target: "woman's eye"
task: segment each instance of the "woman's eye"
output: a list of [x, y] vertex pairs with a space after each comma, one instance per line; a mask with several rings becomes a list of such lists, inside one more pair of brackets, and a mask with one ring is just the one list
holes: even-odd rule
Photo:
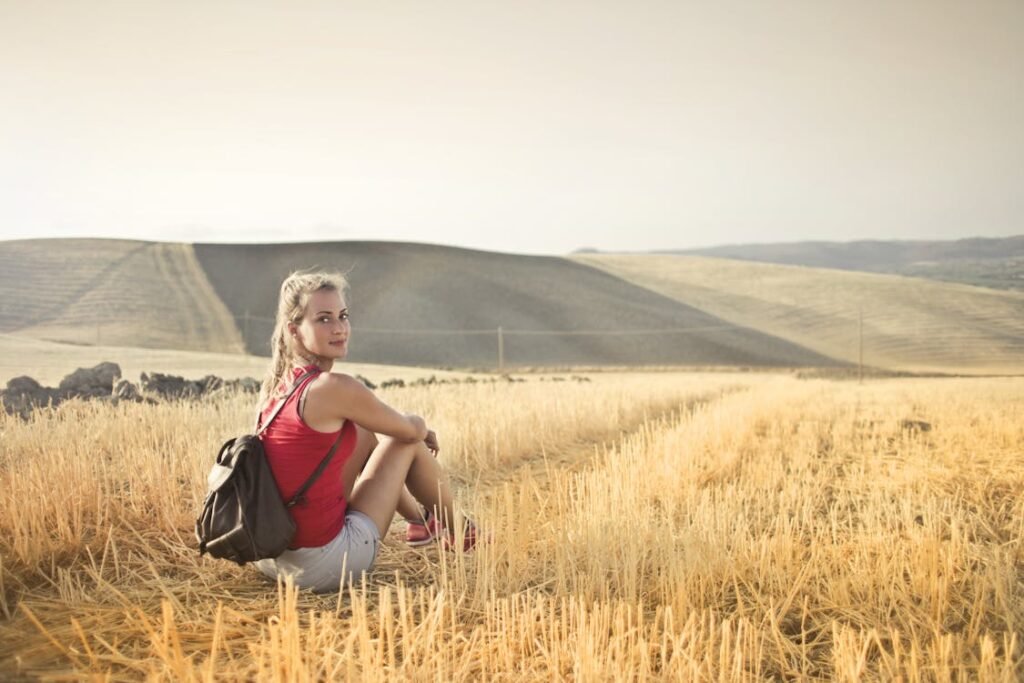
[[340, 315], [340, 319], [345, 320], [349, 319], [350, 317], [349, 313], [345, 312]]

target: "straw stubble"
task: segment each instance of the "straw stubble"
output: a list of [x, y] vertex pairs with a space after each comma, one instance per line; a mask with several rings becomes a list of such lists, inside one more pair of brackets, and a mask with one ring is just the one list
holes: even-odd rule
[[575, 679], [579, 680], [946, 679], [1012, 680], [1020, 675], [1024, 506], [1024, 385], [1021, 380], [886, 380], [860, 385], [759, 374], [595, 374], [593, 383], [547, 382], [426, 387], [385, 392], [386, 401], [426, 416], [442, 437], [442, 453], [463, 503], [494, 540], [468, 555], [404, 547], [397, 524], [382, 548], [378, 566], [365, 582], [328, 597], [267, 583], [249, 569], [197, 557], [190, 530], [205, 484], [205, 472], [222, 438], [245, 428], [252, 414], [248, 397], [149, 406], [69, 404], [28, 421], [6, 418], [0, 425], [0, 540], [4, 617], [0, 653], [5, 671], [52, 677], [179, 680]]

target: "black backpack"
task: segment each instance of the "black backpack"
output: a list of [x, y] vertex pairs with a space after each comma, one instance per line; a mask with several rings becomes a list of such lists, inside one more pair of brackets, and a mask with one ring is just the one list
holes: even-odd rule
[[295, 495], [286, 504], [282, 499], [266, 457], [260, 435], [277, 416], [291, 397], [315, 371], [310, 371], [298, 379], [292, 389], [271, 414], [266, 424], [260, 427], [258, 419], [256, 433], [230, 439], [222, 445], [208, 478], [208, 490], [195, 529], [201, 555], [208, 553], [215, 558], [231, 560], [240, 565], [257, 560], [276, 557], [286, 550], [295, 534], [295, 524], [287, 509], [302, 501], [304, 495], [323, 472], [340, 445], [342, 434]]

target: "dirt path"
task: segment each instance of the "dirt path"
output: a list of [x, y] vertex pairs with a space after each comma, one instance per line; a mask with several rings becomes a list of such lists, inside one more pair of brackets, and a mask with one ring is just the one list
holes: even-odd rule
[[167, 286], [167, 293], [176, 301], [175, 310], [188, 311], [192, 314], [183, 317], [184, 328], [181, 332], [189, 347], [201, 348], [205, 345], [218, 350], [239, 352], [243, 350], [241, 335], [229, 310], [217, 295], [197, 260], [191, 244], [153, 244], [151, 255], [163, 284]]

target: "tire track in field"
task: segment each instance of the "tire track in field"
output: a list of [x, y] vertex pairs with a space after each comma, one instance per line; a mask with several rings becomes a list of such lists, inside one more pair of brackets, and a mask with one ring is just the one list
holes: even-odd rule
[[[564, 480], [564, 475], [582, 472], [596, 463], [607, 450], [612, 449], [645, 429], [662, 421], [676, 422], [688, 419], [696, 410], [716, 403], [727, 396], [750, 389], [752, 385], [736, 383], [722, 386], [687, 397], [666, 407], [652, 411], [595, 437], [581, 439], [568, 443], [563, 442], [519, 460], [515, 464], [486, 472], [473, 481], [453, 481], [457, 508], [464, 509], [459, 501], [474, 498], [481, 502], [493, 497], [505, 486], [528, 486], [538, 498], [543, 499], [555, 493], [552, 488], [556, 481]], [[380, 549], [372, 574], [374, 583], [394, 585], [389, 577], [400, 576], [403, 584], [411, 587], [436, 584], [443, 557], [433, 545], [412, 550], [404, 544], [405, 524], [396, 516]], [[460, 489], [470, 495], [460, 496]]]
[[[596, 462], [606, 450], [613, 448], [650, 425], [673, 416], [684, 419], [698, 409], [721, 400], [726, 396], [748, 389], [749, 385], [736, 384], [724, 386], [688, 397], [682, 401], [649, 413], [645, 413], [639, 418], [611, 429], [596, 437], [584, 438], [567, 443], [554, 444], [516, 462], [512, 465], [481, 472], [472, 480], [453, 478], [452, 484], [459, 499], [459, 491], [472, 492], [472, 496], [485, 498], [505, 485], [519, 481], [528, 481], [542, 492], [546, 492], [556, 474], [581, 472]], [[404, 534], [404, 525], [397, 520], [392, 526], [388, 536], [394, 536], [400, 529]]]
[[649, 425], [674, 416], [684, 419], [698, 409], [720, 401], [726, 396], [747, 389], [747, 385], [727, 385], [715, 390], [707, 391], [687, 398], [681, 402], [644, 415], [596, 438], [583, 439], [566, 444], [560, 444], [561, 448], [546, 449], [522, 460], [510, 467], [503, 468], [475, 481], [481, 493], [487, 493], [517, 478], [528, 477], [546, 488], [555, 473], [573, 473], [582, 471], [597, 460], [603, 451], [614, 447], [638, 433]]

